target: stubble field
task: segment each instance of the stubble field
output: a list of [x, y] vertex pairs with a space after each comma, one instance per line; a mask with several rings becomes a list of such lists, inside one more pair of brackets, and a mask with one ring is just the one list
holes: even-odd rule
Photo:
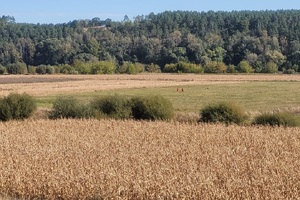
[[[300, 199], [300, 127], [292, 128], [245, 126], [233, 126], [170, 122], [122, 121], [108, 120], [66, 120], [31, 119], [23, 121], [0, 122], [0, 194], [8, 199], [166, 199]], [[295, 98], [288, 106], [294, 107], [300, 100], [297, 95], [300, 76], [264, 75], [234, 75], [230, 76], [216, 75], [152, 75], [122, 76], [118, 75], [104, 76], [56, 76], [8, 76], [0, 77], [0, 96], [13, 92], [25, 92], [41, 99], [56, 95], [69, 93], [86, 98], [101, 92], [114, 90], [121, 93], [127, 91], [131, 94], [143, 94], [147, 92], [164, 91], [173, 101], [183, 101], [179, 104], [188, 105], [195, 96], [185, 92], [185, 98], [175, 96], [174, 88], [181, 87], [193, 91], [198, 91], [194, 88], [204, 86], [203, 95], [207, 95], [209, 100], [215, 98], [207, 88], [211, 85], [215, 91], [224, 91], [226, 95], [220, 95], [221, 100], [230, 96], [222, 86], [258, 84], [263, 87], [276, 86], [280, 93], [267, 93], [270, 99], [283, 100], [278, 97], [284, 93], [286, 99]], [[255, 99], [257, 104], [267, 105], [266, 99]], [[247, 105], [247, 98], [240, 97], [238, 100]], [[256, 96], [266, 93], [262, 89]], [[239, 95], [243, 90], [234, 89]], [[252, 110], [258, 108], [249, 106]], [[167, 92], [171, 88], [172, 92]]]

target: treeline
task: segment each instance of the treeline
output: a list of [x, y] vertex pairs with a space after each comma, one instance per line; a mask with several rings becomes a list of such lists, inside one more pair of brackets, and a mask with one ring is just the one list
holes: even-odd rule
[[274, 11], [193, 12], [187, 11], [167, 11], [162, 13], [136, 17], [131, 21], [126, 15], [123, 21], [116, 22], [109, 19], [103, 20], [96, 18], [89, 20], [75, 20], [69, 23], [57, 24], [27, 24], [15, 23], [15, 19], [10, 16], [3, 16], [0, 20], [0, 73], [83, 73], [87, 74], [102, 73], [138, 73], [142, 71], [159, 72], [224, 73], [232, 73], [236, 72], [247, 73], [273, 73], [279, 71], [286, 73], [300, 72], [300, 10], [279, 10]]

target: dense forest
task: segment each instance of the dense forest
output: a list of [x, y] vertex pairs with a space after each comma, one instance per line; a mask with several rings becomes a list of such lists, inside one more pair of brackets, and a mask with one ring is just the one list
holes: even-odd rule
[[157, 14], [151, 13], [145, 16], [137, 16], [131, 21], [126, 15], [122, 21], [102, 20], [97, 17], [89, 20], [76, 20], [61, 24], [38, 24], [16, 23], [13, 16], [1, 16], [0, 21], [0, 73], [84, 73], [136, 73], [144, 71], [155, 72], [161, 72], [228, 73], [275, 73], [279, 71], [286, 73], [295, 73], [300, 71], [300, 10], [284, 10], [270, 11], [265, 11], [199, 12], [185, 11], [168, 11]]

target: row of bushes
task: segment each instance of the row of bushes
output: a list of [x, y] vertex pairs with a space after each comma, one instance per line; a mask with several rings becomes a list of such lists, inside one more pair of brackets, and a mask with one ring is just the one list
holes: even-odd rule
[[61, 74], [113, 74], [117, 73], [118, 74], [136, 74], [144, 72], [157, 73], [161, 72], [159, 66], [154, 64], [145, 65], [138, 63], [125, 62], [121, 65], [116, 65], [116, 63], [111, 61], [84, 62], [79, 61], [75, 61], [72, 65], [66, 64], [54, 66], [49, 65], [29, 66], [27, 68], [26, 64], [18, 62], [19, 63], [11, 64], [5, 67], [0, 64], [0, 74]]
[[[135, 97], [129, 98], [117, 95], [113, 95], [94, 99], [87, 104], [84, 104], [74, 97], [68, 96], [60, 96], [54, 101], [52, 110], [49, 113], [49, 119], [68, 118], [103, 118], [126, 119], [149, 120], [170, 120], [173, 116], [174, 110], [171, 102], [162, 96], [155, 96]], [[206, 106], [200, 111], [200, 122], [211, 123], [240, 124], [246, 124], [248, 118], [243, 108], [234, 103], [228, 102], [220, 102], [222, 103], [213, 104]], [[0, 99], [0, 120], [5, 121], [16, 119], [24, 119], [30, 117], [36, 109], [36, 102], [34, 98], [26, 94], [14, 94], [14, 93]], [[278, 112], [276, 113], [265, 113], [257, 116], [252, 120], [251, 124], [256, 125], [285, 126], [299, 126], [299, 117], [292, 113], [286, 112]]]
[[[76, 59], [72, 65], [66, 64], [55, 66], [45, 65], [41, 65], [34, 67], [30, 66], [26, 67], [25, 63], [20, 63], [10, 64], [5, 67], [0, 65], [0, 74], [27, 74], [25, 73], [34, 74], [52, 74], [56, 73], [71, 74], [111, 74], [116, 73], [125, 74], [136, 74], [144, 72], [158, 73], [161, 72], [161, 68], [157, 65], [153, 64], [149, 64], [145, 65], [140, 63], [125, 62], [119, 65], [112, 61], [105, 61], [83, 62]], [[162, 68], [162, 72], [171, 73], [274, 73], [278, 72], [278, 68], [277, 64], [271, 61], [259, 67], [253, 67], [249, 61], [243, 60], [237, 66], [231, 65], [227, 66], [224, 62], [210, 61], [202, 65], [185, 62], [181, 61], [177, 63], [167, 64]], [[296, 73], [299, 67], [295, 65], [290, 69], [281, 68], [282, 72], [288, 74]]]
[[126, 119], [131, 119], [158, 120], [167, 120], [172, 118], [174, 111], [173, 107], [170, 101], [161, 96], [154, 96], [138, 97], [128, 98], [117, 95], [112, 95], [114, 96], [109, 96], [100, 98], [96, 98], [91, 101], [87, 104], [82, 103], [77, 99], [73, 97], [69, 97], [63, 96], [59, 97], [54, 101], [53, 108], [48, 116], [52, 119], [63, 118], [103, 118]]
[[[247, 124], [248, 117], [245, 113], [244, 109], [240, 106], [235, 103], [229, 102], [220, 102], [222, 103], [212, 104], [207, 106], [202, 109], [200, 113], [201, 118], [200, 119], [201, 122], [226, 123], [224, 124]], [[251, 124], [256, 125], [284, 126], [285, 127], [294, 127], [300, 125], [299, 118], [294, 113], [286, 112], [276, 112], [274, 113], [264, 113], [257, 116], [252, 120]]]

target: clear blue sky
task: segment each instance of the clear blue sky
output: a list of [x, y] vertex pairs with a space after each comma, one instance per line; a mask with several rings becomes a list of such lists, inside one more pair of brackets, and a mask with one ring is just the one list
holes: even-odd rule
[[15, 16], [16, 22], [37, 23], [63, 23], [75, 20], [76, 19], [91, 19], [95, 17], [99, 17], [102, 20], [109, 18], [115, 21], [123, 20], [124, 16], [127, 15], [131, 19], [138, 15], [147, 15], [152, 12], [156, 14], [167, 10], [170, 11], [178, 10], [191, 11], [207, 11], [211, 10], [216, 11], [249, 10], [266, 10], [289, 9], [300, 9], [300, 0], [204, 0], [206, 1], [198, 0], [149, 0], [145, 1], [141, 0], [129, 0], [125, 1], [117, 0], [109, 0], [105, 1], [99, 0], [11, 0], [0, 0], [0, 16], [5, 15]]

